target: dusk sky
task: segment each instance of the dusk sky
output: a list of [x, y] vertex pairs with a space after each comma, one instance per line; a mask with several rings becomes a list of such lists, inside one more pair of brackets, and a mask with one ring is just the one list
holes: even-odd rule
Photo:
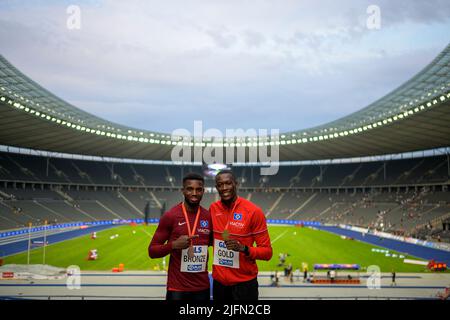
[[[383, 1], [348, 0], [280, 1], [237, 0], [179, 1], [17, 1], [1, 0], [0, 5], [0, 53], [25, 74], [58, 96], [81, 109], [114, 122], [137, 128], [166, 132], [179, 128], [192, 130], [194, 120], [203, 120], [203, 128], [279, 129], [283, 132], [320, 125], [357, 111], [391, 91], [415, 75], [450, 43], [450, 0], [413, 1], [409, 0]], [[70, 15], [66, 10], [71, 4], [80, 8], [80, 29], [71, 29], [66, 26]], [[380, 29], [369, 29], [366, 22], [372, 15], [366, 11], [371, 4], [380, 8]]]

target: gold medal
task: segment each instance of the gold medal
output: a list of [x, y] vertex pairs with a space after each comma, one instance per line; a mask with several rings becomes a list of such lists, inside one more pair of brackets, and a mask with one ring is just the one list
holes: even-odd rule
[[223, 241], [224, 240], [226, 241], [229, 240], [229, 231], [226, 229], [225, 229], [222, 234]]

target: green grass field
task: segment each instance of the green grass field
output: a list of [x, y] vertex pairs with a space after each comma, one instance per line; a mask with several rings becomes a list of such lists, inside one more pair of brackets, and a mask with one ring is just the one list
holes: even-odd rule
[[[303, 262], [307, 263], [311, 271], [314, 263], [337, 263], [360, 264], [363, 269], [371, 265], [378, 265], [382, 272], [389, 272], [394, 269], [398, 272], [426, 272], [425, 267], [403, 263], [403, 259], [386, 257], [381, 253], [374, 253], [370, 249], [379, 247], [353, 240], [344, 240], [339, 236], [323, 231], [291, 226], [270, 226], [269, 230], [274, 250], [273, 258], [269, 261], [258, 261], [259, 270], [264, 271], [282, 270], [278, 265], [278, 254], [282, 252], [290, 254], [286, 262], [293, 264], [294, 269], [300, 267]], [[162, 270], [162, 259], [149, 259], [147, 252], [147, 248], [156, 227], [155, 225], [145, 226], [130, 226], [126, 225], [109, 229], [97, 233], [97, 239], [93, 240], [87, 235], [51, 245], [46, 247], [46, 264], [64, 268], [70, 265], [77, 265], [83, 270], [109, 270], [121, 263], [125, 263], [125, 270]], [[27, 253], [25, 252], [5, 258], [5, 264], [25, 264], [27, 260]], [[43, 261], [43, 248], [38, 248], [31, 251], [30, 263], [40, 265]], [[89, 249], [97, 249], [99, 257], [97, 261], [86, 261]], [[116, 234], [120, 236], [111, 241], [110, 236]], [[407, 258], [417, 259], [418, 258], [407, 256]], [[390, 250], [391, 253], [399, 253]], [[168, 266], [168, 256], [166, 260]], [[210, 258], [210, 266], [212, 262]]]

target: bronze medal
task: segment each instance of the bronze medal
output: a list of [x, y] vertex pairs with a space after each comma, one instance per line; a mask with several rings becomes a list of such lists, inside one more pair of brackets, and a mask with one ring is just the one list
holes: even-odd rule
[[191, 244], [188, 249], [188, 252], [187, 253], [189, 258], [194, 258], [195, 256], [194, 252], [194, 248], [192, 244]]

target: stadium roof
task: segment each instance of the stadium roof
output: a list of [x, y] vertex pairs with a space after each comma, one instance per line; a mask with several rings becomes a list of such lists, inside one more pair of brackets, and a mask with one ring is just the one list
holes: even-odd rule
[[[258, 141], [250, 137], [243, 141], [203, 141], [200, 146], [224, 147], [279, 146], [280, 161], [311, 160], [345, 158], [409, 152], [450, 146], [450, 43], [433, 61], [414, 77], [395, 90], [366, 107], [343, 118], [313, 128], [285, 133], [277, 140]], [[88, 113], [62, 100], [23, 74], [0, 55], [0, 144], [56, 152], [107, 157], [155, 160], [171, 160], [171, 152], [174, 145], [182, 143], [181, 141], [173, 141], [170, 134], [137, 129], [114, 123]], [[190, 140], [189, 144], [193, 146], [194, 142]]]

